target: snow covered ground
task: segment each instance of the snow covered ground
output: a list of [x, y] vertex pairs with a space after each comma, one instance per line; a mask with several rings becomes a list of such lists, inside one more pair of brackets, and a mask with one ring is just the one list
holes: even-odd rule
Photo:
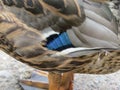
[[23, 64], [19, 62], [13, 58], [4, 53], [5, 52], [0, 51], [0, 90], [22, 90], [19, 84], [19, 80], [22, 79], [29, 78], [30, 76], [30, 74], [33, 69], [29, 67], [28, 66]]

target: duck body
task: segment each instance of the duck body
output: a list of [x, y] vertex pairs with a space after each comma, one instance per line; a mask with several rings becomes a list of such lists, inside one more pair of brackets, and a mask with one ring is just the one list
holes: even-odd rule
[[[73, 72], [69, 72], [69, 71], [73, 71], [82, 73], [102, 74], [111, 73], [116, 71], [119, 70], [120, 66], [119, 59], [119, 55], [120, 51], [119, 50], [117, 41], [118, 41], [116, 33], [116, 29], [113, 27], [115, 23], [112, 24], [109, 22], [111, 21], [115, 21], [111, 18], [108, 18], [107, 16], [108, 14], [103, 13], [102, 15], [100, 12], [100, 15], [93, 10], [93, 11], [85, 8], [85, 6], [81, 6], [85, 9], [82, 12], [81, 10], [76, 3], [76, 0], [62, 0], [67, 2], [70, 5], [64, 7], [63, 11], [59, 11], [59, 3], [56, 7], [53, 0], [39, 0], [42, 5], [42, 6], [38, 8], [42, 9], [43, 11], [37, 12], [38, 11], [34, 11], [33, 6], [32, 8], [34, 12], [31, 11], [31, 2], [35, 2], [38, 0], [22, 0], [21, 2], [18, 0], [1, 0], [7, 5], [5, 10], [3, 7], [0, 2], [0, 50], [2, 50], [15, 58], [20, 61], [40, 70], [49, 71], [49, 76], [48, 74], [49, 82], [49, 90], [72, 90], [73, 88], [72, 89]], [[79, 47], [95, 47], [93, 48], [85, 49], [76, 51], [76, 53], [73, 52], [70, 53], [66, 55], [63, 52], [61, 56], [60, 53], [61, 52], [49, 50], [47, 48], [43, 47], [43, 45], [42, 41], [45, 39], [41, 36], [43, 36], [39, 30], [38, 29], [42, 30], [45, 28], [49, 27], [49, 26], [56, 30], [60, 32], [63, 32], [67, 30], [67, 34], [71, 35], [69, 33], [69, 31], [74, 33], [71, 34], [76, 34], [77, 38], [75, 40], [79, 39], [80, 43], [81, 43]], [[27, 85], [36, 86], [43, 87], [48, 89], [48, 84], [42, 85], [44, 84], [39, 83], [35, 83], [23, 81], [24, 82], [29, 84]], [[32, 19], [33, 16], [35, 20], [31, 20], [32, 24], [33, 23], [39, 19], [42, 20], [40, 23], [42, 27], [38, 27], [39, 25], [38, 22], [36, 23], [38, 26], [29, 24], [31, 22], [28, 22], [30, 17]], [[99, 21], [99, 19], [106, 20], [106, 17], [107, 17], [107, 20], [110, 20], [107, 25], [103, 22]], [[80, 53], [78, 57], [69, 57], [70, 54], [75, 54]], [[110, 51], [110, 55], [105, 55], [107, 54], [101, 51], [104, 50]], [[72, 3], [74, 8], [72, 13], [70, 13], [70, 7]], [[13, 11], [16, 10], [23, 12], [23, 15], [21, 15], [17, 11]], [[94, 13], [95, 18], [89, 16]], [[46, 16], [46, 14], [52, 16], [49, 18]], [[41, 14], [41, 12], [43, 17], [35, 14]], [[65, 30], [61, 31], [63, 28], [65, 24]], [[109, 27], [110, 23], [112, 25], [113, 26]], [[100, 35], [104, 34], [105, 33], [104, 37]], [[77, 47], [76, 43], [71, 42], [73, 43]], [[24, 17], [24, 15], [28, 15], [25, 18]], [[58, 1], [57, 0], [54, 2], [58, 3]], [[70, 14], [70, 18], [66, 17], [67, 16], [69, 16]], [[52, 5], [52, 9], [47, 7], [51, 7]], [[12, 12], [12, 8], [15, 8]], [[76, 71], [76, 69], [79, 69], [79, 71]], [[23, 4], [23, 1], [27, 1], [25, 2]], [[41, 24], [46, 24], [45, 26]], [[94, 48], [96, 47], [101, 47], [99, 48]], [[49, 23], [49, 20], [50, 20], [51, 23]], [[26, 4], [28, 4], [27, 8]], [[37, 9], [36, 7], [35, 5], [35, 9]], [[54, 9], [54, 11], [50, 10]], [[46, 13], [42, 12], [45, 11]], [[42, 7], [44, 7], [44, 11], [43, 8]], [[98, 30], [95, 29], [98, 28]], [[72, 38], [74, 38], [73, 35]], [[73, 3], [70, 2], [75, 2]], [[79, 12], [81, 11], [82, 13]], [[85, 10], [85, 15], [84, 13]], [[85, 17], [86, 14], [86, 19]], [[43, 19], [40, 18], [45, 18]], [[93, 26], [98, 26], [96, 27]], [[30, 27], [35, 27], [33, 28]], [[68, 72], [66, 73], [63, 72]], [[63, 74], [60, 73], [65, 73]]]
[[[110, 48], [118, 47], [117, 46], [116, 41], [118, 44], [117, 40], [118, 40], [117, 36], [114, 31], [110, 30], [106, 27], [107, 29], [104, 30], [104, 29], [100, 27], [101, 30], [97, 31], [95, 28], [96, 31], [93, 30], [94, 32], [99, 32], [103, 30], [103, 32], [107, 32], [105, 31], [112, 33], [108, 36], [106, 36], [110, 33], [106, 33], [108, 34], [103, 36], [105, 36], [103, 40], [107, 40], [106, 41], [110, 39], [109, 43], [110, 43], [111, 45], [110, 41], [115, 43], [116, 45], [112, 44], [114, 46], [109, 48], [106, 43], [106, 45], [107, 49], [104, 47], [102, 47], [101, 41], [100, 43], [102, 48], [96, 49], [82, 50], [78, 51], [81, 52], [86, 52], [85, 54], [81, 54], [79, 57], [75, 58], [70, 58], [67, 56], [59, 56], [54, 57], [54, 54], [56, 54], [56, 52], [49, 50], [46, 48], [42, 46], [42, 40], [43, 40], [41, 32], [40, 32], [37, 30], [29, 27], [19, 19], [17, 18], [16, 14], [13, 13], [8, 11], [5, 9], [1, 9], [0, 12], [0, 28], [3, 28], [3, 29], [0, 30], [1, 35], [0, 44], [1, 45], [0, 48], [6, 52], [10, 54], [18, 60], [19, 60], [24, 63], [26, 63], [31, 66], [42, 70], [48, 71], [52, 71], [65, 72], [77, 69], [78, 68], [80, 68], [80, 72], [89, 73], [108, 73], [109, 71], [105, 70], [104, 72], [104, 68], [109, 68], [110, 71], [111, 72], [112, 72], [119, 69], [119, 67], [117, 66], [115, 66], [118, 61], [117, 60], [117, 59], [110, 62], [109, 61], [112, 56], [113, 55], [107, 56], [106, 57], [106, 61], [103, 60], [101, 64], [100, 63], [98, 68], [100, 69], [94, 68], [98, 66], [97, 61], [98, 63], [98, 58], [99, 56], [97, 52], [101, 52], [101, 49], [103, 50], [104, 49], [108, 50], [109, 51], [114, 50]], [[103, 38], [102, 36], [96, 35], [95, 36], [89, 32], [88, 34], [91, 34], [88, 36], [99, 38]], [[86, 30], [78, 29], [81, 26], [76, 27], [78, 31], [82, 30], [87, 36], [87, 33]], [[111, 64], [114, 64], [114, 68], [116, 67], [116, 69], [111, 68]], [[102, 27], [101, 23], [100, 26], [99, 23], [95, 24]], [[89, 21], [91, 20], [87, 17], [85, 20], [88, 18], [88, 22]], [[102, 67], [100, 66], [105, 65], [105, 67]], [[114, 38], [117, 38], [117, 39], [114, 40]], [[91, 42], [93, 44], [94, 42], [95, 41]], [[4, 28], [5, 26], [8, 28]], [[113, 35], [114, 37], [110, 36]], [[118, 52], [115, 53], [119, 53], [119, 50]], [[91, 21], [92, 23], [93, 21], [93, 20]], [[92, 28], [94, 28], [93, 25]], [[100, 34], [103, 35], [103, 34], [104, 33]], [[115, 57], [114, 54], [113, 57]], [[98, 71], [101, 70], [101, 72]], [[83, 24], [85, 23], [84, 21]], [[89, 24], [91, 24], [90, 22]], [[99, 33], [95, 33], [97, 34]], [[94, 63], [94, 67], [93, 65]], [[90, 26], [91, 28], [91, 25]], [[73, 30], [74, 32], [74, 29]], [[96, 46], [96, 43], [95, 44]]]
[[[85, 73], [108, 73], [108, 71], [106, 69], [104, 72], [104, 68], [110, 68], [112, 63], [113, 64], [120, 63], [116, 60], [110, 60], [109, 58], [113, 57], [112, 56], [112, 55], [108, 56], [105, 56], [105, 58], [100, 62], [102, 62], [99, 67], [99, 68], [100, 69], [94, 68], [98, 66], [98, 60], [99, 54], [96, 52], [102, 52], [100, 51], [106, 48], [103, 48], [105, 47], [96, 49], [93, 48], [85, 50], [80, 50], [75, 52], [83, 52], [85, 54], [81, 54], [78, 58], [72, 58], [67, 56], [61, 55], [63, 56], [59, 55], [54, 57], [54, 56], [57, 52], [52, 51], [42, 46], [42, 40], [45, 40], [42, 38], [42, 34], [37, 30], [29, 27], [24, 23], [19, 20], [14, 13], [9, 12], [3, 9], [1, 9], [0, 12], [0, 28], [2, 28], [0, 31], [0, 49], [3, 50], [10, 55], [24, 63], [26, 63], [31, 66], [41, 70], [50, 71], [66, 72], [69, 71], [77, 69], [75, 68], [80, 68], [80, 72]], [[116, 67], [116, 69], [111, 68], [110, 71], [111, 72], [112, 72], [119, 69], [119, 67]], [[111, 49], [112, 47], [105, 50], [115, 50], [113, 49], [115, 48]], [[100, 68], [104, 63], [105, 67]], [[113, 31], [109, 31], [114, 35], [115, 35]], [[108, 60], [104, 61], [104, 60], [106, 58]], [[114, 57], [114, 55], [118, 55], [117, 54], [113, 54]], [[119, 52], [114, 52], [116, 53], [120, 52], [118, 51]], [[106, 64], [110, 63], [109, 64], [109, 65]], [[108, 62], [111, 61], [113, 62]], [[98, 71], [101, 70], [100, 72]], [[104, 55], [102, 56], [104, 57]]]

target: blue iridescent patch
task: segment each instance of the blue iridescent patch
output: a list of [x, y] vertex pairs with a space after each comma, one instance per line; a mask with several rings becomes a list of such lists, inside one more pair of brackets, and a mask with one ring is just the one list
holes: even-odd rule
[[[66, 32], [64, 32], [60, 34], [51, 41], [47, 41], [50, 43], [47, 43], [46, 47], [51, 50], [55, 50], [59, 51], [63, 50], [67, 48], [73, 47], [73, 46]], [[52, 38], [53, 38], [53, 37], [52, 36]]]

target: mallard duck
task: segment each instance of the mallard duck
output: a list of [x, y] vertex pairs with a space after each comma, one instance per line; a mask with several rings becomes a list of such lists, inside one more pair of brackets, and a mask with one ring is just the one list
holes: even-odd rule
[[[115, 40], [104, 37], [106, 41], [109, 40], [112, 42], [112, 47], [107, 47], [108, 43], [105, 48], [103, 46], [96, 48], [93, 46], [91, 46], [95, 48], [89, 48], [85, 50], [78, 50], [73, 53], [74, 52], [67, 53], [69, 54], [64, 55], [64, 53], [56, 52], [58, 51], [49, 50], [45, 47], [41, 46], [43, 45], [42, 41], [44, 41], [43, 35], [41, 34], [40, 30], [36, 30], [35, 28], [29, 27], [25, 24], [28, 24], [22, 19], [18, 18], [18, 15], [10, 11], [11, 9], [5, 9], [1, 4], [0, 11], [0, 28], [2, 28], [0, 31], [0, 49], [4, 51], [18, 60], [40, 70], [49, 71], [49, 82], [50, 80], [49, 89], [52, 90], [70, 90], [72, 89], [71, 84], [72, 78], [72, 73], [67, 71], [71, 71], [76, 69], [79, 68], [81, 73], [96, 73], [98, 74], [103, 73], [101, 74], [109, 73], [113, 72], [119, 69], [119, 63], [117, 57], [114, 57], [119, 54], [119, 51], [117, 51], [118, 47], [118, 40], [116, 30], [110, 29], [114, 27], [109, 27], [103, 24], [107, 29], [106, 30], [111, 33], [111, 37], [113, 35]], [[59, 26], [58, 22], [63, 22], [64, 24], [70, 26], [64, 29], [72, 31], [76, 30], [72, 27], [79, 28], [81, 28], [84, 23], [88, 21], [86, 20], [89, 19], [94, 20], [95, 19], [91, 19], [88, 14], [88, 17], [87, 14], [88, 12], [86, 11], [85, 14], [84, 14], [80, 14], [84, 16], [81, 19], [80, 15], [79, 15], [75, 13], [75, 18], [73, 19], [68, 19], [64, 17], [63, 18], [64, 13], [63, 11], [63, 15], [57, 13], [62, 13], [58, 11], [53, 12], [48, 8], [44, 9], [49, 11], [48, 12], [57, 18], [54, 23], [55, 24], [51, 25], [50, 25], [55, 31], [55, 27], [58, 27], [57, 31], [61, 31], [61, 27]], [[100, 50], [105, 50], [110, 51], [110, 53], [107, 57], [104, 53], [100, 54], [97, 53], [102, 51]], [[46, 5], [47, 4], [47, 8], [48, 6], [49, 4], [46, 0], [46, 3], [45, 3], [41, 0], [42, 6]], [[108, 16], [103, 14], [99, 16], [102, 16], [106, 21], [105, 17]], [[75, 21], [77, 16], [79, 17], [78, 21], [74, 23], [73, 21]], [[67, 72], [69, 72], [64, 74], [63, 73], [63, 78], [60, 73]], [[102, 22], [97, 21], [96, 23], [97, 23], [101, 24]], [[44, 84], [39, 83], [39, 87]], [[93, 1], [92, 6], [96, 5]], [[90, 10], [90, 12], [95, 12], [95, 11]], [[100, 14], [96, 12], [95, 15]], [[87, 19], [84, 18], [86, 14]], [[113, 65], [114, 69], [110, 67]], [[114, 19], [110, 19], [111, 22]], [[110, 25], [114, 25], [116, 23], [114, 23]], [[101, 6], [102, 4], [97, 3]], [[13, 3], [12, 3], [14, 5], [18, 5]], [[84, 5], [85, 11], [86, 9], [87, 10]], [[47, 85], [43, 87], [48, 87]], [[82, 39], [84, 41], [83, 36]], [[99, 39], [97, 42], [99, 43]], [[112, 60], [110, 59], [112, 56]], [[100, 28], [103, 26], [101, 25], [102, 26], [98, 28]], [[77, 11], [79, 11], [78, 8]], [[79, 57], [77, 55], [78, 53]], [[5, 1], [7, 0], [2, 0]]]

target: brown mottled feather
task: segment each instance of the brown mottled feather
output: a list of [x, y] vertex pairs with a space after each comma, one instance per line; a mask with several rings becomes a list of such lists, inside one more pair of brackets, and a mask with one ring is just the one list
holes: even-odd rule
[[67, 29], [72, 27], [73, 26], [77, 26], [81, 24], [84, 21], [85, 17], [84, 13], [81, 6], [81, 8], [80, 8], [76, 0], [2, 0], [5, 6], [6, 10], [11, 12], [15, 14], [17, 18], [18, 18], [28, 25], [35, 28], [39, 30], [43, 30], [45, 28], [50, 26], [56, 31], [65, 31]]

